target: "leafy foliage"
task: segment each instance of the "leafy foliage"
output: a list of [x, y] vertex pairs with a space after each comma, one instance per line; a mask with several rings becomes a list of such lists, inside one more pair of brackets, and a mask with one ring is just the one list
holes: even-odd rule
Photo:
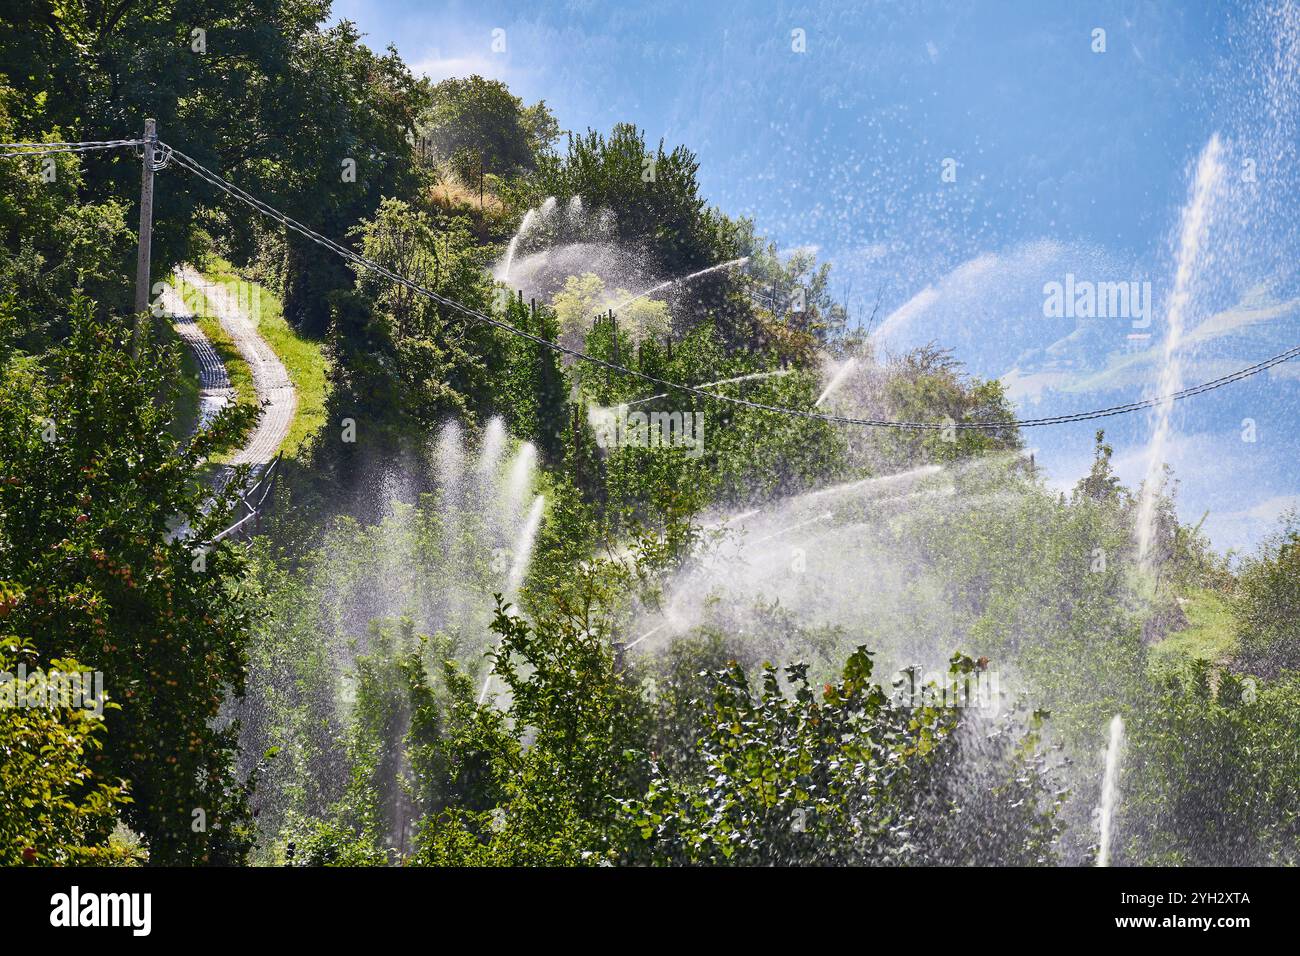
[[[105, 674], [107, 690], [122, 707], [107, 714], [104, 750], [88, 756], [94, 771], [106, 780], [129, 779], [133, 798], [123, 816], [146, 840], [153, 863], [237, 861], [243, 855], [244, 796], [231, 775], [234, 734], [216, 724], [225, 693], [242, 688], [249, 611], [230, 582], [243, 573], [243, 555], [228, 543], [200, 548], [228, 523], [235, 491], [227, 491], [205, 512], [206, 490], [192, 479], [201, 462], [247, 424], [247, 413], [231, 408], [183, 448], [168, 432], [168, 411], [151, 401], [168, 377], [177, 374], [177, 355], [147, 344], [132, 358], [132, 334], [119, 320], [97, 321], [88, 302], [74, 303], [71, 337], [36, 368], [11, 369], [0, 386], [0, 458], [6, 473], [0, 488], [0, 578], [14, 583], [23, 595], [7, 615], [15, 634], [29, 634], [42, 660], [72, 658]], [[192, 830], [195, 810], [206, 815], [207, 829]], [[190, 535], [173, 535], [179, 521]]]
[[1295, 515], [1290, 515], [1272, 540], [1265, 542], [1258, 555], [1246, 562], [1238, 577], [1237, 589], [1232, 602], [1240, 650], [1236, 666], [1247, 672], [1271, 677], [1283, 670], [1300, 670], [1300, 530]]
[[[647, 147], [643, 132], [628, 124], [616, 124], [608, 137], [594, 131], [570, 136], [565, 154], [541, 154], [536, 172], [528, 180], [520, 202], [535, 206], [550, 195], [563, 202], [578, 194], [587, 209], [609, 209], [612, 213], [617, 240], [650, 256], [662, 275], [677, 276], [730, 259], [737, 246], [733, 225], [719, 213], [707, 207], [698, 194], [698, 160], [683, 145], [666, 152], [662, 142], [655, 148]], [[703, 297], [708, 294], [699, 287], [695, 288]]]
[[[18, 702], [42, 687], [40, 679], [15, 674], [19, 661], [31, 672], [40, 666], [31, 644], [13, 637], [0, 637], [0, 764], [0, 865], [104, 865], [130, 862], [131, 854], [107, 843], [120, 806], [129, 801], [124, 785], [97, 778], [88, 761], [103, 745], [103, 722], [88, 707], [28, 707]], [[22, 591], [0, 584], [0, 607], [7, 608], [22, 601]], [[50, 670], [78, 674], [84, 669], [74, 660], [50, 660]]]
[[465, 182], [476, 180], [481, 170], [504, 177], [534, 168], [538, 155], [547, 150], [559, 131], [555, 119], [542, 101], [528, 108], [499, 81], [486, 79], [475, 74], [463, 79], [450, 77], [432, 87], [429, 106], [421, 114], [417, 129], [421, 143], [436, 160], [448, 161]]
[[[0, 330], [0, 358], [14, 349], [36, 353], [67, 334], [67, 313], [75, 292], [102, 298], [108, 304], [122, 301], [125, 282], [117, 261], [124, 256], [132, 235], [125, 222], [125, 206], [122, 202], [83, 203], [78, 200], [83, 179], [80, 158], [67, 152], [38, 160], [6, 159], [0, 166], [0, 286], [6, 290], [0, 298], [0, 314], [10, 313], [9, 328]], [[0, 84], [0, 139], [8, 142], [16, 138], [8, 106], [16, 99], [12, 90]], [[50, 139], [60, 139], [52, 130]]]
[[[1056, 831], [1045, 758], [1035, 751], [1035, 736], [1016, 733], [1013, 722], [982, 719], [951, 707], [900, 707], [872, 681], [871, 655], [861, 646], [846, 662], [840, 682], [825, 685], [820, 702], [809, 684], [806, 664], [787, 666], [784, 681], [773, 666], [764, 666], [757, 695], [738, 664], [712, 674], [710, 692], [697, 700], [700, 734], [693, 771], [679, 778], [656, 765], [647, 795], [622, 806], [645, 843], [630, 848], [632, 860], [663, 864], [968, 864], [975, 862], [1020, 865], [1051, 862]], [[980, 665], [961, 656], [953, 658], [951, 675], [955, 682], [967, 681]]]
[[589, 606], [528, 623], [500, 603], [493, 629], [501, 638], [493, 665], [510, 699], [505, 714], [514, 732], [491, 753], [493, 776], [500, 788], [501, 801], [491, 812], [474, 814], [454, 809], [430, 821], [422, 834], [422, 848], [416, 861], [437, 864], [570, 865], [617, 859], [620, 844], [612, 831], [616, 821], [615, 797], [633, 792], [646, 767], [641, 745], [645, 707], [635, 687], [620, 676], [613, 652]]
[[1300, 859], [1300, 768], [1295, 741], [1295, 713], [1300, 701], [1300, 680], [1290, 671], [1271, 684], [1223, 673], [1214, 678], [1209, 661], [1192, 661], [1184, 669], [1167, 672], [1158, 693], [1139, 711], [1129, 728], [1130, 749], [1125, 758], [1125, 789], [1119, 824], [1125, 862], [1149, 865], [1295, 865]]

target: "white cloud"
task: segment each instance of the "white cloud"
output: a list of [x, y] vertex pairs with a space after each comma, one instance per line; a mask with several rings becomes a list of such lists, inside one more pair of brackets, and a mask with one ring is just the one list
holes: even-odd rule
[[435, 82], [452, 77], [461, 78], [476, 74], [492, 79], [505, 79], [507, 72], [507, 60], [505, 56], [488, 54], [473, 54], [443, 57], [436, 48], [411, 64], [412, 73], [422, 75]]
[[821, 248], [818, 244], [812, 243], [807, 244], [803, 244], [786, 249], [779, 250], [776, 256], [788, 258], [798, 254], [816, 256], [819, 254]]
[[1274, 523], [1285, 513], [1291, 510], [1300, 508], [1300, 495], [1294, 494], [1273, 496], [1249, 508], [1238, 511], [1227, 512], [1220, 515], [1220, 520], [1256, 520]]
[[1300, 495], [1288, 494], [1270, 497], [1248, 508], [1229, 512], [1211, 513], [1205, 524], [1205, 530], [1218, 547], [1235, 549], [1242, 554], [1250, 553], [1255, 543], [1279, 529], [1280, 517], [1288, 511], [1300, 510]]

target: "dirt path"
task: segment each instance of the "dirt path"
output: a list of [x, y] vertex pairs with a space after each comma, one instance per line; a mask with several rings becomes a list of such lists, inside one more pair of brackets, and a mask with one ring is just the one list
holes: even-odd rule
[[163, 304], [178, 334], [195, 357], [199, 373], [199, 402], [198, 419], [194, 427], [196, 431], [207, 425], [227, 403], [234, 400], [234, 391], [225, 367], [208, 339], [198, 325], [194, 314], [177, 291], [169, 286], [163, 295]]
[[[284, 365], [258, 333], [255, 326], [237, 300], [223, 285], [208, 281], [190, 265], [177, 268], [177, 274], [184, 283], [201, 290], [213, 312], [249, 367], [259, 402], [263, 407], [262, 417], [248, 441], [229, 461], [230, 466], [245, 464], [264, 466], [274, 459], [291, 426], [297, 406], [297, 394]], [[191, 317], [188, 324], [178, 317], [177, 330], [193, 348], [202, 370], [208, 364], [203, 351], [208, 351], [220, 370], [225, 389], [229, 390], [229, 379], [206, 338]], [[195, 335], [203, 344], [196, 344]]]

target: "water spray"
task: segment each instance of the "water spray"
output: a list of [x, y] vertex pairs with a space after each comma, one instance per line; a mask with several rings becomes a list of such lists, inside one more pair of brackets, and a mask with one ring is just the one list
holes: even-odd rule
[[[1199, 157], [1190, 198], [1182, 213], [1174, 288], [1167, 310], [1167, 322], [1161, 366], [1156, 395], [1168, 395], [1180, 389], [1182, 384], [1181, 346], [1203, 245], [1206, 240], [1212, 207], [1221, 187], [1224, 175], [1221, 141], [1216, 133], [1209, 141]], [[1138, 556], [1142, 564], [1148, 564], [1154, 537], [1156, 503], [1161, 483], [1161, 471], [1171, 430], [1172, 401], [1164, 401], [1155, 408], [1155, 423], [1149, 445], [1147, 471], [1142, 487], [1137, 519]]]
[[683, 277], [664, 281], [640, 293], [625, 299], [613, 306], [612, 310], [617, 312], [628, 305], [665, 288], [676, 285], [688, 283], [699, 277], [748, 262], [749, 257], [745, 256], [700, 270]]
[[[539, 493], [534, 500], [527, 519], [517, 541], [515, 549], [515, 557], [507, 578], [506, 593], [507, 598], [515, 596], [521, 586], [531, 558], [537, 532], [543, 517], [545, 498]], [[493, 673], [490, 667], [478, 698], [478, 705], [483, 705], [486, 700]], [[496, 647], [501, 646], [498, 639]]]
[[814, 403], [814, 408], [819, 407], [826, 398], [841, 385], [856, 364], [856, 359], [849, 357], [840, 367]]
[[1113, 817], [1118, 798], [1118, 780], [1120, 755], [1123, 746], [1124, 724], [1121, 716], [1116, 714], [1110, 724], [1101, 799], [1101, 804], [1099, 809], [1100, 825], [1099, 850], [1096, 865], [1100, 867], [1110, 866], [1110, 848], [1113, 832]]

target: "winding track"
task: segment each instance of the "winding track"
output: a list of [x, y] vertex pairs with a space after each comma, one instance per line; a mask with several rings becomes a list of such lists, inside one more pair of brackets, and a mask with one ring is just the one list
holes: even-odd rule
[[194, 427], [195, 432], [206, 426], [226, 404], [234, 399], [234, 392], [224, 365], [206, 336], [197, 324], [196, 317], [183, 298], [176, 290], [168, 286], [162, 296], [164, 309], [171, 318], [177, 333], [194, 355], [199, 369], [199, 415]]
[[[263, 414], [247, 443], [228, 461], [230, 466], [249, 464], [256, 470], [270, 464], [287, 435], [297, 407], [297, 394], [284, 365], [262, 338], [236, 298], [221, 284], [210, 282], [192, 267], [185, 264], [176, 270], [181, 281], [200, 290], [249, 367], [259, 402], [263, 407]], [[199, 424], [206, 423], [234, 394], [224, 367], [179, 295], [168, 290], [173, 299], [165, 299], [165, 303], [174, 320], [177, 330], [194, 352], [199, 364], [202, 401]], [[214, 402], [218, 393], [224, 397], [220, 403], [210, 407], [207, 397], [211, 393]]]
[[[250, 368], [258, 401], [263, 407], [263, 414], [247, 443], [224, 465], [217, 469], [211, 480], [214, 492], [219, 493], [233, 477], [235, 465], [251, 464], [250, 489], [259, 474], [265, 475], [291, 425], [297, 405], [296, 391], [283, 364], [257, 332], [254, 324], [224, 286], [208, 281], [190, 266], [180, 266], [176, 271], [179, 281], [200, 291]], [[200, 388], [200, 408], [194, 432], [206, 425], [235, 395], [227, 370], [182, 294], [169, 286], [163, 294], [162, 303], [177, 332], [194, 354], [199, 368]], [[173, 538], [189, 535], [189, 524], [182, 524], [170, 533]]]

